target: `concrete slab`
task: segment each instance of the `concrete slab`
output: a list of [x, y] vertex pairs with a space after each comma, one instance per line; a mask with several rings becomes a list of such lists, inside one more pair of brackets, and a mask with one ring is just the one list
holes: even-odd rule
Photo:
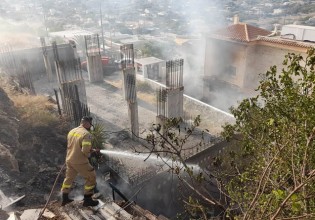
[[20, 217], [21, 220], [33, 220], [37, 219], [41, 211], [41, 209], [27, 209], [29, 210], [25, 210]]
[[122, 208], [115, 203], [113, 202], [103, 205], [105, 206], [99, 210], [99, 212], [104, 218], [109, 219], [130, 219], [130, 220], [134, 217], [128, 213]]

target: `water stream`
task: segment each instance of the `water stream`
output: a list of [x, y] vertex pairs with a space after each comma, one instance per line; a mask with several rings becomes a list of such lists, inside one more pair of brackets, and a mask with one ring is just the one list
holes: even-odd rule
[[[151, 154], [149, 157], [149, 153], [134, 153], [126, 151], [105, 150], [104, 150], [100, 150], [100, 154], [101, 153], [109, 157], [126, 158], [133, 160], [142, 160], [143, 162], [147, 162], [153, 164], [162, 165], [164, 164], [170, 166], [168, 167], [181, 166], [182, 168], [183, 164], [179, 161], [173, 161], [170, 157], [166, 157], [158, 156], [155, 154]], [[189, 167], [193, 169], [193, 171], [200, 171], [201, 168], [198, 165], [194, 164], [187, 164]]]
[[[131, 160], [128, 162], [136, 164], [139, 162], [141, 168], [141, 162], [146, 163], [150, 163], [150, 165], [157, 165], [159, 170], [156, 175], [152, 176], [146, 181], [144, 185], [141, 185], [141, 191], [138, 191], [139, 187], [132, 188], [130, 185], [126, 186], [121, 185], [117, 185], [124, 195], [129, 196], [133, 196], [135, 192], [137, 196], [131, 198], [135, 201], [142, 207], [149, 210], [153, 213], [157, 215], [161, 214], [168, 217], [175, 217], [177, 213], [184, 211], [183, 207], [184, 207], [180, 199], [181, 192], [180, 194], [178, 187], [178, 178], [174, 178], [174, 172], [166, 172], [172, 167], [178, 167], [183, 168], [183, 164], [179, 161], [173, 161], [171, 157], [166, 156], [162, 157], [153, 154], [149, 156], [149, 153], [135, 153], [126, 151], [112, 150], [102, 150], [99, 152], [110, 158], [116, 159], [127, 160]], [[193, 164], [186, 164], [196, 172], [200, 172], [201, 168], [197, 165]]]

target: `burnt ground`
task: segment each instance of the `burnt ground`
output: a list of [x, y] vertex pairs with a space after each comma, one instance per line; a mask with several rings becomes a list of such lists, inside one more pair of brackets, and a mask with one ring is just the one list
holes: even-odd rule
[[[64, 162], [66, 145], [65, 135], [69, 127], [67, 123], [61, 120], [60, 123], [54, 123], [51, 127], [43, 126], [35, 126], [20, 119], [19, 111], [15, 107], [13, 103], [7, 95], [6, 91], [17, 92], [14, 87], [3, 83], [0, 87], [0, 122], [1, 126], [0, 145], [0, 188], [7, 197], [16, 198], [25, 195], [25, 197], [15, 205], [14, 210], [23, 210], [32, 207], [42, 206], [45, 202], [57, 175]], [[8, 204], [0, 204], [4, 206]], [[58, 193], [53, 194], [58, 196]]]

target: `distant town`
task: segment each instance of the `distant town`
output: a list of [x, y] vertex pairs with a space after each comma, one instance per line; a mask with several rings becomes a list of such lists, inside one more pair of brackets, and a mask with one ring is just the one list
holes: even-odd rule
[[89, 0], [70, 0], [66, 1], [58, 0], [43, 0], [39, 1], [29, 0], [4, 0], [0, 2], [0, 12], [2, 19], [9, 19], [18, 22], [22, 21], [32, 27], [36, 33], [43, 35], [52, 32], [74, 29], [84, 29], [96, 32], [101, 32], [101, 24], [104, 32], [119, 32], [125, 34], [132, 34], [139, 35], [144, 34], [157, 35], [165, 33], [171, 33], [184, 35], [189, 34], [197, 34], [210, 32], [216, 26], [230, 24], [234, 15], [238, 14], [241, 21], [269, 30], [273, 30], [274, 24], [295, 24], [315, 26], [315, 0], [243, 0], [215, 0], [211, 1], [201, 0], [196, 1], [172, 0], [161, 0], [157, 1], [149, 0], [128, 0], [124, 1], [120, 0], [111, 1]]
[[[0, 2], [0, 29], [4, 34], [0, 35], [0, 43], [16, 49], [41, 47], [40, 37], [44, 37], [48, 46], [54, 41], [58, 44], [72, 44], [81, 60], [81, 68], [87, 71], [86, 48], [85, 36], [97, 35], [97, 42], [91, 42], [90, 46], [95, 45], [99, 47], [104, 66], [103, 71], [115, 71], [109, 68], [112, 64], [119, 65], [121, 56], [120, 51], [120, 45], [133, 44], [136, 67], [140, 72], [146, 65], [152, 72], [147, 76], [156, 81], [165, 70], [164, 66], [153, 68], [156, 62], [164, 63], [168, 60], [184, 59], [184, 85], [186, 94], [226, 111], [239, 100], [252, 94], [259, 81], [259, 74], [265, 72], [272, 65], [281, 64], [285, 53], [292, 51], [304, 52], [314, 44], [303, 45], [298, 42], [315, 42], [313, 38], [297, 35], [299, 29], [307, 31], [311, 36], [315, 25], [315, 0], [179, 0], [115, 0], [111, 1], [91, 0], [69, 0], [65, 1], [57, 0], [5, 0]], [[281, 53], [260, 51], [260, 47], [265, 48], [280, 48]], [[222, 91], [222, 82], [228, 83], [228, 93]], [[303, 27], [287, 27], [284, 32], [282, 28], [288, 25], [298, 25]], [[243, 46], [248, 47], [244, 52]], [[158, 69], [162, 73], [155, 73]], [[297, 42], [288, 42], [292, 39]], [[259, 63], [260, 69], [256, 68]]]

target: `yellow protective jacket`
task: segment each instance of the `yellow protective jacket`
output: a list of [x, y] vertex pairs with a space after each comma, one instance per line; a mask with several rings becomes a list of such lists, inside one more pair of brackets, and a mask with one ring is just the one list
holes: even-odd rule
[[92, 136], [87, 129], [80, 125], [80, 126], [73, 129], [68, 133], [67, 140], [67, 151], [66, 162], [69, 162], [73, 164], [84, 164], [89, 163], [89, 162], [88, 158], [91, 150], [92, 144], [91, 145]]

